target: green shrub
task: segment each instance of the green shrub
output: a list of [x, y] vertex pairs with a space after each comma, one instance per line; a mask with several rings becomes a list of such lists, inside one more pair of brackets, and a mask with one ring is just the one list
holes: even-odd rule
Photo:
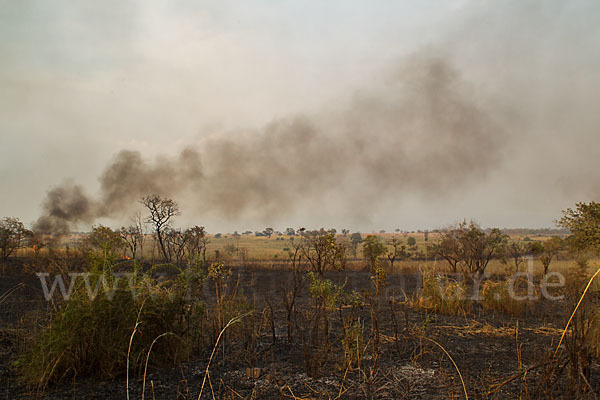
[[[93, 274], [90, 280], [92, 288], [101, 280], [97, 296], [90, 296], [89, 288], [81, 282], [75, 286], [73, 293], [53, 314], [48, 325], [35, 338], [29, 350], [18, 361], [27, 382], [44, 386], [49, 382], [57, 382], [69, 377], [94, 376], [102, 378], [112, 378], [126, 373], [127, 359], [130, 339], [135, 329], [129, 353], [130, 372], [141, 371], [151, 344], [160, 335], [171, 333], [160, 338], [152, 348], [151, 362], [159, 365], [172, 364], [188, 356], [203, 330], [197, 326], [201, 322], [204, 313], [203, 304], [196, 300], [187, 300], [186, 295], [189, 288], [190, 277], [182, 274], [168, 288], [159, 286], [150, 276], [132, 279], [114, 279], [112, 274]], [[115, 291], [101, 290], [103, 286]]]

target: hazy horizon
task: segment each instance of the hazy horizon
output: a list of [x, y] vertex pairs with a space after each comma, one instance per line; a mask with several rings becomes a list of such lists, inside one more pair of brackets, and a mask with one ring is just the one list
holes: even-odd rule
[[93, 223], [123, 225], [140, 206], [137, 199], [152, 192], [175, 199], [182, 207], [176, 225], [202, 224], [212, 233], [304, 226], [346, 228], [354, 231], [433, 230], [470, 218], [487, 227], [516, 228], [552, 228], [561, 211], [579, 201], [599, 200], [600, 113], [596, 110], [600, 94], [600, 3], [592, 1], [395, 1], [267, 2], [205, 1], [57, 2], [0, 0], [0, 87], [0, 216], [14, 216], [33, 226], [41, 215], [50, 226], [86, 230]]

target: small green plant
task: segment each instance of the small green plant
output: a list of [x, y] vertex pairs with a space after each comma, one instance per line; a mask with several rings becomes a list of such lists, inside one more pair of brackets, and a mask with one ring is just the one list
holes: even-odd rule
[[304, 314], [303, 312], [303, 322], [297, 321], [295, 327], [299, 334], [303, 345], [306, 373], [312, 377], [317, 377], [323, 364], [327, 361], [330, 350], [329, 334], [330, 332], [330, 320], [329, 311], [344, 300], [344, 288], [345, 284], [340, 286], [327, 279], [321, 277], [311, 271], [308, 273], [309, 281], [309, 292], [312, 302]]
[[232, 274], [231, 270], [227, 268], [223, 262], [215, 262], [217, 263], [212, 263], [208, 269], [208, 277], [211, 278], [214, 283], [215, 289], [215, 298], [217, 303], [216, 312], [217, 325], [216, 328], [216, 334], [221, 331], [224, 325], [224, 311], [227, 294], [227, 288], [229, 280]]
[[359, 317], [347, 326], [344, 326], [344, 335], [342, 339], [342, 343], [344, 354], [345, 367], [350, 369], [359, 364], [360, 361], [364, 353], [364, 324]]
[[380, 265], [379, 260], [375, 260], [375, 266], [373, 271], [373, 275], [371, 277], [375, 286], [375, 295], [377, 296], [381, 294], [387, 285], [387, 273], [384, 268]]
[[310, 281], [309, 292], [312, 298], [319, 300], [324, 305], [328, 307], [334, 307], [341, 299], [344, 293], [345, 282], [342, 286], [334, 284], [331, 280], [321, 278], [317, 276], [312, 272], [308, 273]]

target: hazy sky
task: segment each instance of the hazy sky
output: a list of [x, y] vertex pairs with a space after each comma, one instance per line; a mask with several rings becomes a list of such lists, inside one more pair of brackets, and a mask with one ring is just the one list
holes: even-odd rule
[[[16, 216], [31, 224], [42, 212], [41, 205], [48, 190], [68, 182], [79, 183], [94, 201], [101, 199], [99, 178], [121, 150], [138, 151], [151, 168], [177, 162], [181, 150], [193, 148], [199, 155], [202, 185], [173, 195], [183, 206], [179, 224], [203, 224], [210, 232], [293, 226], [350, 228], [362, 230], [436, 228], [470, 217], [487, 226], [514, 227], [546, 227], [577, 201], [599, 200], [600, 188], [600, 2], [595, 0], [401, 1], [199, 1], [134, 1], [0, 0], [0, 216]], [[269, 134], [271, 124], [299, 117], [309, 120], [319, 138], [311, 142], [336, 154], [320, 168], [310, 168], [324, 159], [322, 154], [309, 149], [296, 153], [297, 144], [265, 144], [297, 133]], [[264, 193], [249, 189], [249, 204], [270, 203], [258, 212], [229, 202], [249, 178], [244, 173], [258, 163], [262, 166], [251, 174], [251, 184], [266, 187]], [[237, 142], [252, 155], [233, 154], [234, 176], [221, 165], [225, 147]], [[296, 166], [294, 172], [270, 173], [270, 150]], [[100, 222], [118, 225], [133, 208], [124, 203], [122, 213], [101, 214]], [[430, 123], [424, 110], [437, 109], [451, 118]], [[265, 179], [304, 179], [302, 185], [260, 180]], [[440, 107], [436, 99], [438, 89], [448, 95]], [[294, 164], [307, 151], [307, 162]], [[454, 130], [468, 130], [465, 140]], [[286, 169], [278, 159], [272, 168]], [[468, 121], [475, 113], [476, 128]], [[289, 191], [284, 197], [273, 193]]]

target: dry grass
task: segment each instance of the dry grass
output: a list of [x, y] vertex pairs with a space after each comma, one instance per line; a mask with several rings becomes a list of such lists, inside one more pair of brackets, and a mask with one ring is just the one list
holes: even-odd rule
[[[527, 300], [518, 300], [512, 297], [509, 288], [509, 281], [504, 281], [496, 282], [490, 281], [486, 281], [483, 285], [480, 293], [481, 305], [487, 310], [509, 315], [518, 316], [522, 314], [526, 311], [532, 309], [532, 302]], [[516, 293], [521, 296], [525, 293]]]
[[447, 277], [436, 274], [432, 271], [426, 269], [423, 273], [423, 287], [420, 296], [416, 302], [417, 306], [432, 312], [450, 315], [462, 315], [471, 311], [472, 303], [467, 297], [467, 293], [466, 284]]

